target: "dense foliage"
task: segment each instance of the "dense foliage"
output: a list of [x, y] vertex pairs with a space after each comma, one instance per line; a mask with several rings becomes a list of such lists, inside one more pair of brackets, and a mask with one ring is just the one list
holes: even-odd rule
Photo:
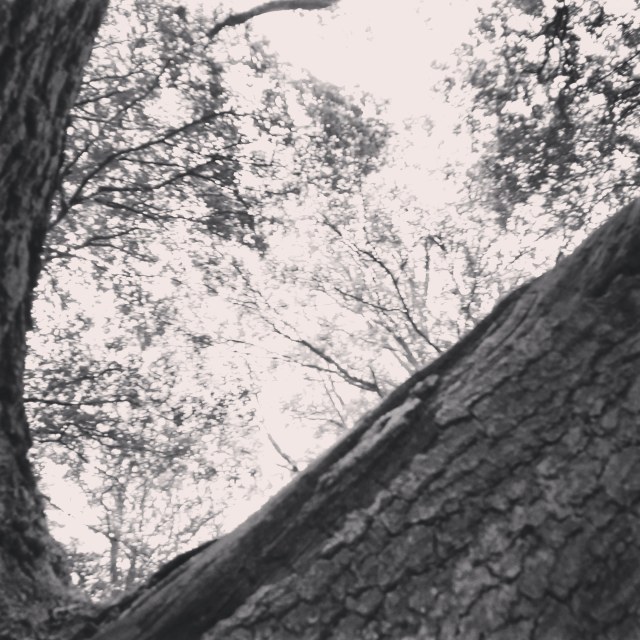
[[473, 92], [473, 110], [468, 120], [471, 131], [486, 148], [474, 179], [486, 186], [486, 201], [504, 222], [513, 211], [522, 207], [551, 213], [556, 226], [570, 231], [594, 224], [593, 214], [616, 210], [633, 196], [640, 182], [638, 170], [638, 108], [640, 97], [640, 25], [637, 7], [633, 2], [610, 3], [597, 0], [549, 3], [538, 0], [497, 1], [478, 20], [474, 39], [466, 47], [460, 63], [469, 69], [461, 87]]

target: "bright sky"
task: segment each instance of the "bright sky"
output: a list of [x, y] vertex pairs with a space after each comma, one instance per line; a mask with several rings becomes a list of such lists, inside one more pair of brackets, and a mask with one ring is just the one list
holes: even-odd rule
[[[321, 80], [348, 88], [359, 88], [390, 102], [389, 115], [398, 121], [404, 118], [423, 116], [434, 108], [431, 87], [436, 79], [431, 67], [433, 62], [449, 57], [471, 27], [478, 0], [462, 0], [431, 2], [420, 0], [405, 0], [393, 3], [389, 0], [341, 0], [334, 11], [273, 12], [251, 20], [251, 28], [256, 35], [266, 38], [281, 60], [301, 69], [307, 69]], [[291, 380], [286, 384], [274, 379], [261, 393], [260, 408], [265, 427], [279, 441], [287, 444], [287, 451], [294, 456], [299, 455], [282, 419], [279, 406], [283, 394], [291, 389]], [[257, 501], [239, 504], [227, 514], [228, 523], [240, 523], [264, 501], [262, 496]], [[270, 444], [266, 443], [264, 472], [277, 474], [278, 456], [273, 454], [269, 461]], [[255, 6], [256, 1], [233, 2], [234, 9], [239, 10]]]
[[[438, 141], [432, 131], [429, 142], [416, 138], [407, 143], [405, 159], [416, 165], [415, 184], [428, 191], [432, 206], [438, 206], [437, 198], [447, 199], [446, 185], [429, 183], [429, 163], [441, 165], [445, 154], [466, 154], [445, 137], [451, 129], [452, 109], [430, 91], [438, 75], [433, 68], [434, 63], [447, 62], [472, 26], [478, 6], [486, 6], [491, 0], [341, 0], [333, 11], [276, 12], [257, 17], [250, 22], [255, 35], [270, 40], [272, 50], [284, 61], [311, 72], [321, 80], [349, 88], [360, 88], [390, 102], [389, 115], [398, 123], [405, 118], [427, 117], [441, 122], [443, 142], [435, 154], [431, 152]], [[56, 532], [62, 541], [74, 537], [83, 539], [89, 548], [101, 549], [105, 542], [103, 537], [90, 533], [86, 526], [95, 522], [82, 493], [63, 478], [63, 470], [52, 464], [48, 472], [51, 485], [58, 485], [54, 501], [68, 516], [58, 513], [56, 518], [66, 529]], [[279, 401], [283, 389], [292, 386], [274, 376], [257, 399], [262, 420], [265, 457], [263, 472], [275, 478], [281, 461], [268, 442], [268, 434], [287, 444], [286, 450], [296, 457], [302, 453], [293, 446], [283, 423]], [[226, 529], [240, 523], [264, 501], [264, 495], [256, 495], [240, 501], [236, 508], [227, 513]], [[227, 4], [240, 11], [259, 4], [261, 0], [228, 0]], [[217, 0], [173, 0], [176, 4], [216, 6]], [[634, 6], [633, 0], [610, 0], [610, 4]], [[404, 180], [408, 180], [409, 171], [405, 171]], [[280, 473], [280, 479], [286, 478], [286, 473]], [[103, 306], [110, 301], [102, 299]]]
[[[446, 59], [465, 36], [472, 24], [476, 8], [481, 0], [462, 0], [431, 2], [420, 0], [393, 2], [389, 0], [341, 0], [334, 11], [300, 12], [276, 12], [255, 18], [251, 23], [255, 32], [266, 37], [281, 58], [297, 66], [308, 69], [322, 80], [345, 86], [358, 86], [378, 96], [391, 99], [396, 108], [407, 115], [423, 115], [428, 97], [430, 67], [434, 61]], [[250, 6], [255, 3], [244, 1], [240, 6]]]

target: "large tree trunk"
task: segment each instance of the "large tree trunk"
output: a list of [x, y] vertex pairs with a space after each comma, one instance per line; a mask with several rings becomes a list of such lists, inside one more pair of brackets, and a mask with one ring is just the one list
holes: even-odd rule
[[58, 171], [66, 120], [78, 88], [82, 71], [107, 0], [0, 0], [0, 638], [34, 637], [32, 631], [47, 614], [47, 607], [64, 598], [66, 577], [60, 554], [47, 532], [41, 499], [37, 491], [27, 453], [30, 443], [22, 400], [22, 385], [25, 351], [25, 333], [30, 321], [30, 303], [39, 267], [39, 260], [47, 224], [47, 215]]
[[640, 201], [620, 212], [552, 271], [514, 291], [458, 345], [401, 386], [344, 439], [238, 530], [159, 576], [135, 598], [110, 611], [96, 636], [100, 640], [398, 639], [523, 640], [629, 640], [640, 635]]

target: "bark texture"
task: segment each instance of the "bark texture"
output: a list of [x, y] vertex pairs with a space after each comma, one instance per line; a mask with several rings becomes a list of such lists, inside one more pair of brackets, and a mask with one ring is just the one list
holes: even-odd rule
[[640, 201], [619, 212], [576, 251], [547, 274], [515, 290], [462, 342], [401, 386], [345, 438], [238, 530], [177, 566], [120, 608], [105, 613], [98, 640], [402, 639], [445, 640], [627, 640], [640, 636]]
[[27, 456], [30, 441], [22, 400], [25, 334], [30, 322], [31, 298], [39, 270], [39, 260], [47, 224], [47, 215], [58, 171], [66, 120], [78, 88], [82, 71], [107, 0], [0, 0], [0, 638], [33, 637], [33, 630], [47, 613], [45, 605], [58, 600], [64, 593], [65, 571], [57, 548], [48, 535], [41, 502]]

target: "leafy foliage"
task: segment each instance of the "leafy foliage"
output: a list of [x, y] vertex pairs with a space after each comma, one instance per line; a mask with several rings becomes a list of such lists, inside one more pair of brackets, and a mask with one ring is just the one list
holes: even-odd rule
[[[463, 92], [468, 85], [473, 91], [475, 110], [469, 121], [470, 129], [487, 149], [474, 177], [485, 183], [487, 201], [504, 222], [520, 205], [535, 206], [554, 213], [556, 226], [576, 229], [592, 223], [590, 209], [614, 211], [635, 192], [640, 180], [638, 169], [638, 101], [640, 93], [639, 27], [636, 12], [595, 0], [585, 0], [577, 3], [497, 2], [478, 19], [475, 42], [467, 46], [462, 63], [469, 69]], [[456, 80], [450, 77], [450, 86], [456, 85]]]
[[[357, 189], [363, 178], [380, 168], [382, 164], [382, 153], [390, 136], [389, 127], [380, 119], [381, 109], [368, 96], [362, 96], [359, 105], [338, 92], [335, 87], [325, 84], [305, 82], [298, 84], [298, 90], [311, 124], [307, 136], [308, 142], [299, 158], [300, 165], [315, 184], [337, 193], [350, 193]], [[365, 109], [370, 113], [365, 115]]]
[[231, 104], [223, 86], [223, 71], [205, 34], [205, 19], [201, 14], [193, 16], [161, 2], [134, 0], [111, 12], [87, 69], [87, 77], [71, 117], [62, 180], [52, 218], [48, 252], [49, 259], [71, 257], [84, 248], [96, 248], [104, 257], [115, 249], [151, 260], [145, 245], [158, 231], [158, 227], [182, 218], [223, 239], [232, 236], [250, 244], [258, 243], [254, 222], [240, 194], [238, 173], [242, 162], [251, 162], [241, 151], [246, 141], [241, 132], [241, 116]]
[[[200, 309], [194, 307], [189, 314], [179, 307], [178, 283], [165, 279], [164, 291], [143, 286], [124, 270], [109, 283], [95, 282], [90, 264], [82, 270], [77, 266], [71, 273], [64, 274], [63, 296], [57, 296], [50, 279], [42, 282], [41, 302], [37, 307], [37, 331], [31, 336], [26, 398], [36, 445], [35, 458], [45, 476], [51, 463], [67, 468], [66, 477], [82, 489], [93, 509], [90, 529], [103, 537], [106, 555], [91, 556], [79, 546], [73, 556], [83, 560], [84, 569], [76, 568], [78, 576], [90, 565], [96, 573], [83, 578], [94, 596], [104, 596], [125, 589], [148, 575], [158, 564], [195, 541], [216, 537], [219, 515], [229, 504], [231, 478], [250, 489], [255, 473], [252, 429], [253, 411], [245, 391], [231, 369], [215, 376], [210, 343], [192, 335]], [[176, 279], [177, 266], [165, 265]], [[80, 301], [68, 292], [82, 290]], [[175, 323], [181, 317], [186, 326]]]

